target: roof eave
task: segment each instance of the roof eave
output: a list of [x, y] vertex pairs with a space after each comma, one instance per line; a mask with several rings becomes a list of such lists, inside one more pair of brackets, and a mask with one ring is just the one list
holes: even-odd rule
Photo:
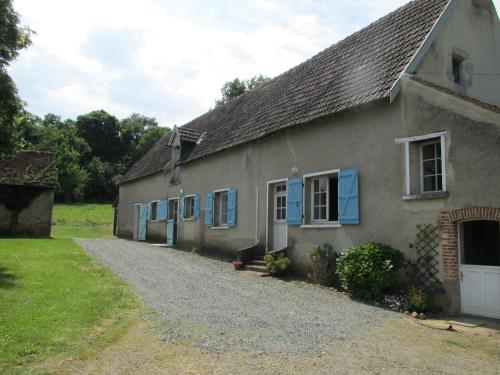
[[398, 96], [401, 90], [401, 81], [405, 75], [413, 73], [424, 57], [443, 28], [450, 16], [458, 5], [461, 0], [450, 0], [437, 20], [426, 38], [410, 61], [402, 72], [389, 91], [390, 102], [392, 103]]

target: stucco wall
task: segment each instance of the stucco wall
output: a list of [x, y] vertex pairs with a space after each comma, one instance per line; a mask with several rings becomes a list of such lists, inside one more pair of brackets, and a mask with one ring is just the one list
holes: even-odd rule
[[[51, 230], [53, 201], [54, 195], [53, 191], [42, 191], [31, 203], [28, 207], [21, 212], [18, 217], [17, 235], [27, 236], [46, 237], [50, 236]], [[0, 234], [5, 235], [10, 235], [9, 231], [11, 219], [11, 213], [7, 210], [3, 204], [0, 204]]]
[[[483, 0], [461, 0], [421, 63], [416, 70], [419, 77], [495, 105], [500, 105], [500, 44], [500, 23], [494, 7], [491, 1]], [[456, 85], [453, 80], [452, 69], [452, 56], [454, 52], [467, 58], [464, 63], [464, 71], [465, 83], [461, 85]], [[492, 11], [486, 11], [489, 6]], [[482, 7], [475, 5], [482, 3]]]

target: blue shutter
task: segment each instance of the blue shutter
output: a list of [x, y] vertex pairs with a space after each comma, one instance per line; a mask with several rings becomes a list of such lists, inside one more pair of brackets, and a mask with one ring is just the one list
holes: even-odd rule
[[150, 201], [147, 205], [147, 220], [150, 221], [152, 217], [152, 204]]
[[360, 220], [359, 215], [359, 184], [358, 169], [349, 169], [339, 171], [339, 191], [338, 195], [339, 215], [339, 224], [359, 224]]
[[185, 204], [185, 200], [183, 196], [181, 196], [179, 200], [179, 216], [181, 221], [184, 220]]
[[205, 218], [205, 225], [207, 228], [211, 228], [213, 224], [213, 194], [212, 192], [208, 192], [206, 197]]
[[157, 220], [166, 220], [167, 212], [167, 201], [163, 200], [157, 203]]
[[140, 204], [139, 209], [139, 219], [138, 236], [138, 240], [140, 241], [144, 241], [146, 240], [147, 230], [147, 204]]
[[237, 193], [236, 189], [229, 189], [228, 191], [227, 214], [227, 223], [229, 227], [235, 227], [236, 225], [237, 211]]
[[294, 179], [289, 179], [287, 185], [287, 224], [292, 225], [301, 225], [303, 221], [303, 182], [302, 178], [296, 178]]
[[198, 219], [200, 215], [200, 198], [199, 194], [196, 194], [194, 198], [194, 214], [193, 218], [196, 219]]

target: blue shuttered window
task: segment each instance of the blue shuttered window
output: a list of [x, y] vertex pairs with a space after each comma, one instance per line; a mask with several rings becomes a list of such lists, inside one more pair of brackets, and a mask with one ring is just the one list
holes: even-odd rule
[[339, 224], [359, 224], [360, 220], [359, 215], [359, 182], [358, 169], [349, 169], [339, 171], [339, 191], [338, 195], [339, 211]]
[[198, 219], [200, 215], [200, 195], [198, 194], [196, 194], [194, 198], [194, 213], [193, 217], [194, 219]]
[[162, 200], [157, 203], [157, 220], [166, 220], [167, 216], [167, 202], [166, 200]]
[[140, 204], [139, 212], [138, 239], [140, 241], [144, 241], [146, 240], [147, 230], [147, 220], [148, 208], [148, 204]]
[[205, 219], [204, 223], [207, 228], [211, 228], [213, 225], [213, 194], [212, 192], [208, 192], [206, 198], [205, 215]]
[[235, 227], [236, 225], [237, 211], [237, 193], [236, 189], [229, 189], [228, 191], [227, 214], [227, 225], [230, 227]]
[[152, 208], [152, 204], [151, 202], [147, 204], [147, 220], [149, 221], [151, 220]]
[[292, 225], [301, 225], [303, 221], [303, 182], [302, 178], [296, 178], [294, 179], [289, 179], [287, 185], [287, 214], [286, 216], [287, 224]]

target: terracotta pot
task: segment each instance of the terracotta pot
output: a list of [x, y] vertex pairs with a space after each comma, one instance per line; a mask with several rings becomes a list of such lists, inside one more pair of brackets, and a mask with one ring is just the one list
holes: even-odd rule
[[244, 267], [244, 263], [240, 261], [234, 261], [233, 263], [235, 270], [242, 270]]

